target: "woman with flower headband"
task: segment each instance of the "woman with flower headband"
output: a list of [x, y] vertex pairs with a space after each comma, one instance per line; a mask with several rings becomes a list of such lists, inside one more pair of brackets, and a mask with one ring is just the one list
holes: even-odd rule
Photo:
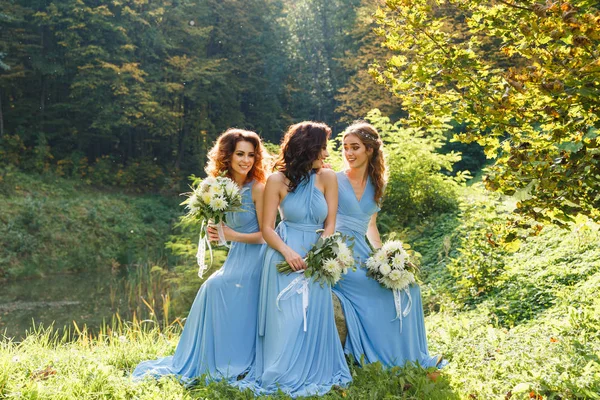
[[[412, 306], [407, 315], [397, 315], [394, 296], [392, 291], [383, 287], [376, 281], [367, 276], [363, 265], [371, 253], [366, 238], [375, 249], [381, 248], [382, 244], [376, 222], [386, 183], [386, 168], [383, 150], [383, 144], [375, 127], [363, 121], [356, 121], [343, 132], [343, 156], [348, 169], [337, 173], [339, 192], [339, 202], [336, 226], [336, 230], [355, 239], [353, 250], [359, 267], [354, 271], [350, 271], [333, 288], [334, 293], [338, 296], [344, 312], [348, 332], [345, 344], [345, 353], [353, 355], [355, 360], [360, 360], [363, 356], [366, 363], [380, 361], [385, 367], [401, 366], [408, 362], [418, 362], [422, 367], [440, 366], [442, 357], [431, 357], [428, 352], [419, 285], [411, 285], [410, 290]], [[402, 291], [402, 304], [409, 304], [408, 295]]]
[[[208, 379], [234, 381], [249, 370], [255, 356], [256, 328], [260, 274], [265, 247], [259, 224], [262, 214], [264, 183], [266, 177], [264, 161], [266, 155], [259, 136], [254, 132], [238, 129], [229, 129], [218, 138], [215, 145], [208, 154], [209, 160], [206, 171], [209, 176], [217, 177], [224, 173], [241, 188], [243, 211], [228, 213], [222, 231], [224, 238], [232, 243], [227, 257], [222, 267], [208, 278], [200, 288], [186, 321], [184, 329], [174, 355], [156, 360], [141, 362], [134, 371], [132, 377], [175, 375], [186, 384], [203, 375]], [[219, 241], [219, 234], [215, 226], [208, 226], [208, 240]]]
[[[351, 379], [335, 325], [330, 285], [323, 285], [303, 276], [303, 271], [306, 267], [303, 257], [316, 242], [321, 234], [327, 236], [334, 233], [338, 191], [335, 175], [330, 169], [322, 169], [323, 161], [328, 155], [326, 147], [331, 131], [327, 125], [314, 122], [302, 122], [290, 127], [284, 137], [275, 167], [277, 171], [269, 177], [265, 188], [262, 230], [265, 240], [269, 246], [266, 252], [261, 282], [256, 360], [255, 364], [245, 379], [235, 384], [241, 388], [250, 388], [257, 394], [272, 394], [281, 390], [292, 397], [323, 394], [329, 391], [333, 385], [346, 385]], [[296, 273], [284, 274], [278, 272], [277, 264], [285, 260]], [[281, 223], [275, 228], [278, 207], [282, 218]]]

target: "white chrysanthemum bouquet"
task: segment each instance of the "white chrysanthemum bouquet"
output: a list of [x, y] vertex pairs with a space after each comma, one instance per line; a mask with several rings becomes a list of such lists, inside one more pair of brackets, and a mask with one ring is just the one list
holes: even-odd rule
[[406, 250], [411, 247], [397, 240], [387, 242], [370, 257], [366, 260], [367, 275], [375, 279], [385, 287], [394, 290], [403, 290], [413, 283], [415, 283], [415, 276], [418, 272], [417, 268], [409, 259], [409, 255]]
[[[406, 317], [410, 311], [412, 304], [412, 300], [409, 289], [410, 285], [416, 282], [416, 277], [418, 270], [415, 264], [410, 261], [408, 250], [410, 246], [398, 240], [389, 240], [382, 247], [374, 252], [366, 261], [367, 275], [376, 280], [384, 287], [393, 291], [396, 311], [396, 319], [400, 319], [401, 315]], [[401, 291], [405, 292], [408, 298], [408, 306], [402, 311]]]
[[220, 239], [219, 245], [226, 245], [221, 224], [225, 219], [225, 214], [228, 212], [242, 211], [242, 198], [240, 189], [236, 183], [230, 178], [223, 176], [218, 177], [209, 177], [202, 180], [196, 179], [191, 186], [192, 192], [186, 193], [188, 198], [180, 204], [187, 206], [186, 207], [188, 211], [184, 219], [201, 223], [201, 229], [197, 255], [196, 255], [199, 268], [198, 276], [202, 278], [204, 272], [207, 268], [205, 261], [206, 246], [209, 250], [212, 264], [212, 251], [210, 243], [207, 237], [207, 227], [210, 222], [216, 224]]
[[[348, 246], [346, 243], [350, 238], [336, 231], [333, 235], [326, 237], [320, 237], [304, 258], [307, 267], [304, 271], [304, 276], [322, 284], [326, 284], [335, 285], [341, 278], [342, 274], [347, 273], [348, 268], [353, 268], [355, 263], [352, 251], [352, 245]], [[279, 273], [291, 273], [293, 271], [287, 262], [283, 261], [277, 265]]]

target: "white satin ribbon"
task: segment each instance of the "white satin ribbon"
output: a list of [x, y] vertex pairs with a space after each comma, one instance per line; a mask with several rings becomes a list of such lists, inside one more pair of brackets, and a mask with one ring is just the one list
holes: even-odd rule
[[[196, 256], [197, 261], [199, 268], [198, 272], [198, 276], [202, 279], [204, 273], [213, 262], [213, 256], [211, 244], [208, 238], [208, 225], [205, 226], [203, 221], [199, 238], [198, 246], [198, 250]], [[218, 245], [227, 247], [228, 248], [230, 247], [227, 242], [224, 236], [223, 226], [221, 222], [217, 225], [216, 225], [219, 238]], [[205, 260], [206, 250], [207, 246], [209, 251], [210, 257], [210, 264], [206, 266]]]
[[276, 303], [277, 309], [281, 311], [279, 304], [279, 300], [285, 300], [291, 297], [295, 294], [302, 294], [302, 299], [304, 331], [305, 333], [307, 330], [307, 311], [309, 304], [309, 281], [304, 275], [304, 271], [299, 271], [300, 276], [296, 277], [288, 286], [279, 293], [276, 299]]
[[[400, 320], [400, 332], [402, 332], [402, 317], [406, 317], [409, 314], [412, 307], [412, 298], [408, 287], [406, 287], [403, 290], [396, 289], [393, 290], [395, 308], [396, 312], [396, 317], [391, 321]], [[408, 303], [405, 309], [402, 311], [402, 303], [401, 294], [402, 290], [406, 293], [408, 297]]]

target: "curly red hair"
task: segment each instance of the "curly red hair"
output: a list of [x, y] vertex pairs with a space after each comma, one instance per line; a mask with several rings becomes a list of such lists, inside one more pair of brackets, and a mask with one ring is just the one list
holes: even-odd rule
[[262, 183], [266, 182], [266, 161], [268, 158], [268, 154], [265, 149], [260, 138], [257, 133], [250, 131], [234, 128], [230, 128], [218, 137], [215, 144], [209, 152], [208, 155], [209, 160], [205, 170], [208, 176], [216, 177], [226, 171], [226, 176], [233, 179], [230, 162], [238, 142], [243, 141], [249, 142], [254, 146], [255, 158], [254, 163], [247, 176], [245, 183], [255, 180]]

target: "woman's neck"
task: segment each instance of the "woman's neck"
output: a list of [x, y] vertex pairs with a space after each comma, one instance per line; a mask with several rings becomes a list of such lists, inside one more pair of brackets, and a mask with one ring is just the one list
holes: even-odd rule
[[350, 168], [346, 170], [346, 174], [350, 179], [358, 181], [366, 181], [367, 177], [367, 166], [363, 166], [365, 167], [354, 168]]
[[240, 187], [242, 187], [246, 181], [247, 177], [247, 175], [237, 174], [239, 173], [233, 172], [232, 173], [232, 177], [234, 181]]

